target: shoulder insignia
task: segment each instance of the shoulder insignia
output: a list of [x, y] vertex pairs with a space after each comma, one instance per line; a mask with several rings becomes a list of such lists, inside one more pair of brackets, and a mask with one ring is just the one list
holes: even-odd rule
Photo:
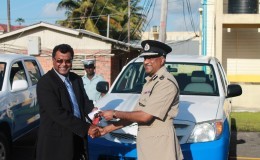
[[163, 75], [158, 79], [163, 80], [165, 77]]
[[152, 78], [152, 80], [155, 80], [158, 76], [159, 75], [154, 75]]

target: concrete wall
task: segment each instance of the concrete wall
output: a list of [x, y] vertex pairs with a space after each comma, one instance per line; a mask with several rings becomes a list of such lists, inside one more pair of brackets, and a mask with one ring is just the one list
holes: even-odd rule
[[233, 106], [232, 111], [256, 111], [260, 112], [260, 100], [259, 96], [260, 90], [260, 85], [252, 84], [240, 84], [242, 88], [243, 92], [241, 96], [233, 98], [232, 101]]

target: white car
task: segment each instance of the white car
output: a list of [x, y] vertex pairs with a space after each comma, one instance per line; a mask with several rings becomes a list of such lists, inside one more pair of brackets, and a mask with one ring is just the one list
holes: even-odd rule
[[6, 54], [0, 53], [0, 159], [10, 160], [11, 156], [11, 143], [30, 131], [39, 125], [39, 109], [37, 101], [36, 92], [36, 85], [38, 81], [43, 74], [43, 71], [39, 63], [35, 57], [23, 55], [24, 54]]
[[[182, 150], [185, 159], [202, 160], [219, 160], [228, 159], [230, 137], [231, 129], [230, 114], [232, 106], [231, 97], [242, 95], [242, 90], [240, 86], [236, 84], [229, 84], [223, 68], [220, 62], [215, 57], [195, 56], [178, 56], [170, 54], [167, 57], [165, 66], [171, 74], [173, 74], [177, 81], [180, 89], [180, 95], [179, 112], [177, 116], [173, 121]], [[112, 109], [126, 111], [132, 111], [139, 98], [142, 87], [145, 82], [145, 72], [143, 66], [143, 58], [137, 57], [127, 64], [114, 82], [106, 96], [99, 100], [96, 105], [102, 110], [107, 110]], [[113, 132], [98, 139], [90, 140], [90, 155], [91, 159], [97, 159], [101, 157], [109, 159], [117, 158], [128, 159], [137, 159], [135, 142], [137, 131], [137, 123], [132, 124], [132, 125]], [[100, 125], [105, 126], [111, 122], [102, 120]]]

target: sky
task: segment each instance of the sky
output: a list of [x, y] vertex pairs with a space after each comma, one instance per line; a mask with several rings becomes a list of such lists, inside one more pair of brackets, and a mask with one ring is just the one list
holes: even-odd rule
[[[56, 20], [61, 20], [66, 18], [65, 14], [65, 10], [61, 10], [57, 11], [56, 9], [57, 5], [61, 0], [10, 0], [11, 20], [11, 25], [20, 25], [14, 21], [18, 18], [22, 18], [26, 21], [21, 25], [31, 25], [37, 23], [41, 21], [50, 23], [54, 24]], [[168, 0], [168, 9], [167, 24], [166, 31], [193, 31], [190, 19], [191, 16], [193, 20], [195, 30], [199, 30], [199, 13], [198, 8], [201, 7], [200, 0]], [[149, 24], [145, 26], [147, 31], [149, 29], [153, 26], [160, 26], [161, 0], [156, 0], [155, 7], [151, 7], [150, 11], [148, 15]], [[0, 23], [7, 24], [7, 0], [0, 0]], [[187, 11], [187, 1], [190, 1], [191, 10], [192, 16], [189, 15]], [[184, 17], [183, 10], [183, 4], [185, 11], [185, 15]], [[141, 5], [148, 1], [146, 0], [142, 0], [143, 2]], [[187, 22], [185, 24], [184, 18]]]

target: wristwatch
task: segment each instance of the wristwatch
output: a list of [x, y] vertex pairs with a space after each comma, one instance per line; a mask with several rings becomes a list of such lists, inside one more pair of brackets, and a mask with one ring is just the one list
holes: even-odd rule
[[114, 110], [113, 111], [113, 118], [116, 119], [117, 119], [116, 112], [118, 111]]

